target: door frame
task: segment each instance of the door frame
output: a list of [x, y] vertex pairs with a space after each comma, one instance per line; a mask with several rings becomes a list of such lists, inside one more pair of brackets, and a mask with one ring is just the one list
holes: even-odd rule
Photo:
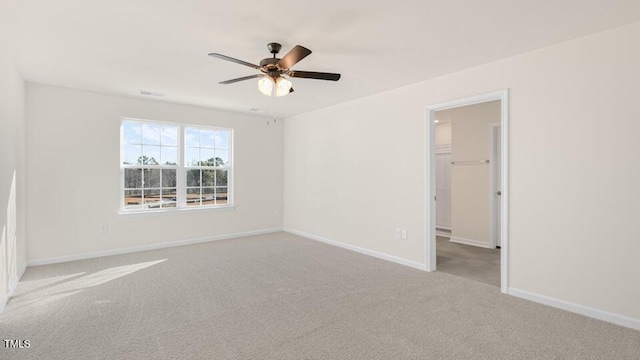
[[436, 223], [435, 213], [436, 209], [435, 158], [435, 113], [438, 111], [497, 100], [501, 101], [501, 164], [502, 191], [501, 202], [502, 211], [501, 216], [501, 292], [508, 293], [509, 267], [508, 257], [509, 251], [508, 243], [509, 187], [508, 177], [509, 173], [509, 143], [508, 139], [509, 129], [509, 88], [425, 106], [425, 146], [424, 151], [426, 162], [424, 178], [425, 194], [424, 202], [426, 214], [424, 235], [425, 267], [427, 271], [436, 271], [436, 237], [435, 233]]
[[497, 191], [501, 191], [496, 186], [496, 178], [495, 169], [496, 171], [495, 161], [496, 157], [494, 156], [495, 148], [495, 129], [499, 128], [501, 132], [501, 124], [498, 122], [489, 124], [491, 147], [491, 152], [489, 157], [490, 163], [490, 188], [489, 193], [490, 215], [490, 245], [493, 249], [497, 248], [496, 220], [496, 209], [494, 197]]

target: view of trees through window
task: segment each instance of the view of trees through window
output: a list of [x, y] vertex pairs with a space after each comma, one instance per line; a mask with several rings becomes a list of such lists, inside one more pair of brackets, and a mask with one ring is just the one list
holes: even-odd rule
[[229, 147], [228, 132], [186, 127], [184, 136], [185, 142], [186, 190], [186, 206], [214, 205], [227, 203], [228, 183]]
[[229, 201], [230, 143], [231, 131], [227, 129], [183, 126], [171, 124], [162, 124], [125, 120], [122, 124], [121, 153], [122, 162], [123, 210], [150, 210], [168, 208], [227, 205]]

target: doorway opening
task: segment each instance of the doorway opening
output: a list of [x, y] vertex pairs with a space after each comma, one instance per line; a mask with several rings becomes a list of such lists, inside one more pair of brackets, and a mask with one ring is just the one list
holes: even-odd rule
[[[435, 271], [438, 265], [442, 271], [468, 273], [470, 278], [500, 286], [502, 292], [506, 293], [508, 288], [508, 101], [508, 89], [488, 93], [428, 106], [426, 113], [426, 200], [425, 256], [427, 271]], [[452, 261], [455, 256], [460, 257]]]

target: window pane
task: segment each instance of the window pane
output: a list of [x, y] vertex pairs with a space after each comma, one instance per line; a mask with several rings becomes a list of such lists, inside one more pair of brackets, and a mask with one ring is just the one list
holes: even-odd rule
[[215, 156], [214, 150], [212, 149], [204, 149], [204, 148], [200, 150], [200, 161], [201, 161], [200, 165], [203, 166], [214, 166], [215, 162], [214, 160]]
[[163, 208], [176, 207], [177, 195], [177, 193], [176, 188], [165, 188], [163, 189], [162, 190], [162, 198], [161, 205]]
[[161, 157], [160, 156], [160, 146], [143, 146], [143, 156], [139, 160], [138, 164], [145, 165], [159, 165]]
[[126, 144], [141, 144], [142, 139], [141, 136], [141, 128], [140, 123], [132, 122], [123, 122], [123, 142]]
[[215, 205], [215, 189], [213, 188], [203, 188], [202, 191], [202, 205]]
[[163, 126], [161, 129], [161, 141], [162, 145], [178, 146], [177, 145], [177, 141], [178, 127], [173, 127]]
[[127, 209], [140, 209], [142, 208], [141, 203], [142, 205], [142, 190], [125, 190], [124, 195], [124, 208]]
[[149, 124], [142, 124], [142, 136], [143, 144], [150, 145], [160, 145], [161, 126]]
[[210, 148], [214, 148], [215, 142], [215, 132], [210, 130], [201, 130], [200, 133], [200, 145], [201, 147]]
[[200, 146], [199, 135], [199, 131], [198, 129], [190, 128], [186, 128], [185, 131], [185, 146], [190, 147], [198, 147]]
[[162, 187], [176, 187], [177, 185], [177, 179], [176, 181], [177, 174], [177, 170], [173, 169], [162, 169], [161, 174], [162, 172]]
[[140, 157], [142, 153], [142, 147], [139, 145], [124, 145], [123, 147], [123, 151], [122, 158], [123, 164], [128, 165], [137, 164], [138, 160]]
[[160, 199], [161, 189], [157, 188], [153, 189], [144, 189], [143, 192], [145, 200], [152, 201], [159, 201]]
[[216, 166], [225, 166], [229, 165], [229, 151], [227, 150], [218, 150], [217, 148], [216, 153], [216, 158], [220, 159], [221, 160], [217, 160], [221, 163]]
[[213, 170], [202, 170], [202, 186], [212, 187], [215, 186], [215, 171]]
[[200, 204], [200, 188], [188, 188], [186, 198], [187, 206], [199, 206]]
[[187, 170], [187, 186], [200, 186], [201, 182], [200, 181], [200, 170], [195, 169], [197, 170]]
[[220, 149], [229, 149], [229, 140], [230, 132], [228, 131], [216, 131], [215, 140], [215, 148]]
[[124, 188], [142, 188], [142, 169], [132, 169], [126, 168], [128, 169], [124, 169]]
[[163, 201], [176, 201], [177, 199], [177, 189], [175, 188], [163, 188], [162, 191], [162, 197]]
[[144, 197], [143, 201], [146, 206], [146, 208], [152, 209], [156, 209], [160, 208], [160, 199], [161, 201], [160, 193], [160, 189], [145, 189], [144, 192]]
[[161, 164], [164, 165], [177, 165], [177, 160], [178, 156], [177, 147], [172, 147], [162, 146], [161, 149]]
[[228, 200], [227, 187], [217, 187], [216, 190], [216, 204], [220, 204], [219, 205], [228, 203]]
[[199, 149], [197, 148], [187, 148], [185, 151], [185, 166], [198, 166], [199, 158]]
[[[145, 169], [144, 171], [144, 175], [143, 184], [144, 188], [159, 188], [160, 186], [160, 169]], [[146, 194], [145, 192], [145, 196], [146, 198]]]
[[227, 186], [228, 184], [227, 175], [228, 177], [228, 171], [226, 170], [216, 170], [216, 186]]

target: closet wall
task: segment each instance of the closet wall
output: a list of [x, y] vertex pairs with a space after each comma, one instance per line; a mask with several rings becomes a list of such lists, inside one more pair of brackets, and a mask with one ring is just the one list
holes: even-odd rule
[[500, 123], [500, 100], [457, 108], [450, 110], [451, 116], [452, 162], [461, 164], [454, 164], [451, 169], [451, 207], [452, 241], [480, 246], [489, 247], [491, 242], [490, 236], [491, 182], [490, 164], [475, 162], [490, 159], [491, 149], [491, 123]]

